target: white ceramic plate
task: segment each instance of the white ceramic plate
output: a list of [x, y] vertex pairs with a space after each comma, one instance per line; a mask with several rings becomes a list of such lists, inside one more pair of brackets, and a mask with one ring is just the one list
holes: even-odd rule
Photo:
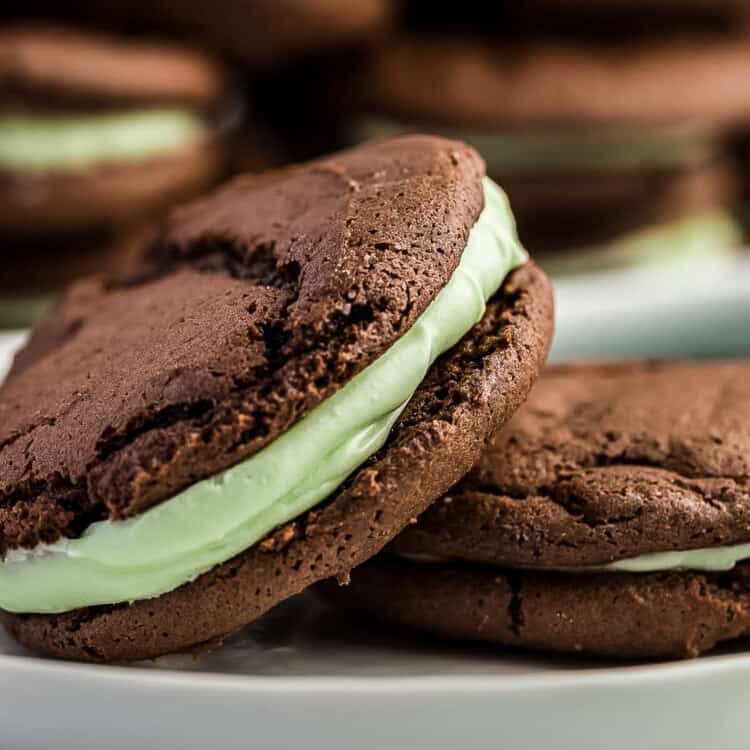
[[[691, 662], [627, 666], [572, 659], [522, 655], [491, 648], [442, 644], [341, 615], [307, 594], [282, 605], [211, 655], [170, 657], [137, 666], [105, 667], [54, 662], [28, 655], [0, 632], [0, 750], [167, 748], [232, 750], [236, 748], [304, 748], [308, 750], [443, 749], [474, 748], [609, 750], [745, 750], [750, 744], [750, 655], [739, 646]], [[558, 285], [557, 358], [622, 353], [727, 354], [749, 348], [750, 266], [741, 265], [688, 278], [609, 274], [590, 279], [570, 279]], [[0, 335], [0, 372], [4, 372], [20, 336]]]
[[539, 750], [558, 748], [582, 750], [746, 750], [748, 746], [750, 691], [750, 656], [725, 654], [682, 663], [624, 667], [564, 659], [526, 657], [495, 649], [453, 646], [402, 635], [378, 625], [350, 620], [306, 595], [282, 605], [216, 653], [195, 659], [188, 656], [166, 658], [142, 667], [104, 667], [51, 662], [22, 654], [7, 640], [0, 640], [0, 747], [12, 750], [73, 748], [77, 750], [151, 748], [190, 750], [255, 748], [333, 750], [501, 748]]

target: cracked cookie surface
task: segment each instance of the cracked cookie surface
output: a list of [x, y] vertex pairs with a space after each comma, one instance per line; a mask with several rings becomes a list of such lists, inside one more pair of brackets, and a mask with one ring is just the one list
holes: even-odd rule
[[526, 403], [505, 429], [494, 436], [473, 471], [394, 542], [395, 550], [511, 566], [536, 567], [571, 567], [601, 564], [646, 553], [720, 546], [750, 541], [750, 364], [729, 362], [720, 364], [652, 362], [548, 367]]
[[38, 331], [0, 392], [0, 551], [76, 535], [95, 519], [128, 517], [158, 503], [192, 483], [220, 471], [257, 452], [385, 352], [417, 319], [454, 272], [482, 206], [483, 165], [476, 152], [457, 142], [427, 137], [411, 137], [349, 152], [303, 166], [257, 176], [242, 176], [222, 189], [175, 212], [156, 242], [142, 276], [114, 285], [101, 280], [78, 284], [47, 324]]
[[438, 360], [416, 392], [385, 445], [323, 504], [269, 535], [257, 545], [192, 582], [162, 596], [125, 605], [86, 608], [59, 615], [11, 615], [0, 611], [0, 618], [19, 641], [37, 651], [59, 657], [103, 661], [139, 659], [193, 647], [197, 643], [220, 641], [276, 604], [321, 579], [334, 576], [347, 581], [350, 570], [374, 554], [475, 462], [493, 425], [502, 424], [522, 402], [542, 366], [551, 334], [551, 293], [547, 279], [532, 263], [513, 272], [491, 303], [483, 320], [452, 350]]

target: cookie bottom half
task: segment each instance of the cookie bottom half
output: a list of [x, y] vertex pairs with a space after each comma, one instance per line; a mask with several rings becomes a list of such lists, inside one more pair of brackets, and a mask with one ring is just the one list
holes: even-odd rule
[[683, 571], [642, 574], [613, 573], [583, 574], [512, 570], [454, 562], [421, 564], [393, 558], [379, 558], [365, 564], [353, 573], [351, 585], [338, 588], [328, 584], [327, 595], [345, 606], [383, 621], [451, 639], [491, 642], [509, 647], [629, 660], [642, 659], [671, 659], [695, 657], [723, 641], [742, 637], [750, 632], [750, 563], [741, 563], [729, 572], [720, 574]]

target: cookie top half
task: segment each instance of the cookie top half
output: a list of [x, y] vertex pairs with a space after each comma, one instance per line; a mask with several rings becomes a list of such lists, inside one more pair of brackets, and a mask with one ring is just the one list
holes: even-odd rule
[[483, 163], [475, 152], [462, 144], [429, 137], [410, 137], [360, 149], [298, 167], [259, 176], [243, 176], [212, 195], [176, 211], [153, 246], [154, 261], [143, 277], [122, 285], [93, 281], [79, 284], [36, 337], [0, 393], [0, 436], [1, 549], [52, 541], [102, 517], [123, 518], [150, 507], [194, 481], [217, 472], [258, 451], [376, 359], [412, 325], [447, 282], [458, 265], [471, 228], [482, 210]]
[[683, 363], [632, 363], [551, 367], [541, 378], [528, 400], [506, 429], [495, 435], [478, 464], [467, 477], [423, 515], [418, 525], [408, 528], [395, 544], [398, 550], [514, 567], [577, 568], [675, 551], [708, 550], [750, 543], [750, 396], [747, 389], [750, 366], [747, 362]]

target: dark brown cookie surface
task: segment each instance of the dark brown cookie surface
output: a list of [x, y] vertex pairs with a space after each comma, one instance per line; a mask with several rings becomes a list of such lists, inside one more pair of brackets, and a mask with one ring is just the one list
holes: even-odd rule
[[211, 47], [254, 69], [269, 70], [309, 56], [356, 46], [389, 26], [395, 13], [396, 3], [392, 0], [359, 0], [355, 3], [344, 0], [279, 0], [269, 3], [262, 0], [223, 0], [213, 7], [199, 1], [179, 2], [172, 0], [144, 4], [150, 22], [168, 28], [190, 32]]
[[750, 542], [750, 366], [747, 362], [721, 363], [633, 363], [551, 367], [506, 430], [494, 436], [477, 465], [461, 483], [423, 515], [419, 524], [406, 530], [395, 544], [401, 552], [417, 552], [514, 567], [574, 567], [599, 564], [647, 553], [718, 546]]
[[1, 614], [6, 625], [21, 642], [35, 650], [58, 657], [95, 660], [135, 660], [218, 640], [246, 624], [280, 601], [323, 578], [336, 576], [345, 581], [351, 568], [377, 552], [394, 535], [471, 466], [492, 429], [507, 420], [526, 395], [543, 362], [551, 335], [552, 305], [550, 286], [541, 271], [530, 263], [513, 273], [490, 304], [482, 321], [450, 352], [438, 360], [409, 404], [383, 449], [322, 505], [279, 530], [248, 551], [185, 586], [156, 599], [126, 605], [85, 609], [55, 616]]
[[[97, 273], [117, 276], [127, 272], [138, 259], [144, 236], [148, 236], [149, 229], [134, 226], [126, 231], [96, 233], [51, 243], [45, 237], [36, 241], [23, 238], [7, 238], [7, 245], [3, 253], [3, 264], [0, 273], [0, 328], [16, 330], [34, 327], [43, 321], [62, 295], [62, 289], [77, 278]], [[25, 348], [23, 353], [18, 355], [21, 364], [28, 352]]]
[[448, 638], [494, 642], [509, 647], [584, 654], [619, 659], [693, 658], [724, 640], [750, 635], [750, 565], [743, 563], [727, 574], [672, 572], [636, 575], [622, 574], [571, 575], [503, 569], [486, 566], [419, 564], [380, 558], [368, 561], [353, 572], [351, 586], [338, 588], [332, 583], [326, 584], [328, 596], [371, 617]]

